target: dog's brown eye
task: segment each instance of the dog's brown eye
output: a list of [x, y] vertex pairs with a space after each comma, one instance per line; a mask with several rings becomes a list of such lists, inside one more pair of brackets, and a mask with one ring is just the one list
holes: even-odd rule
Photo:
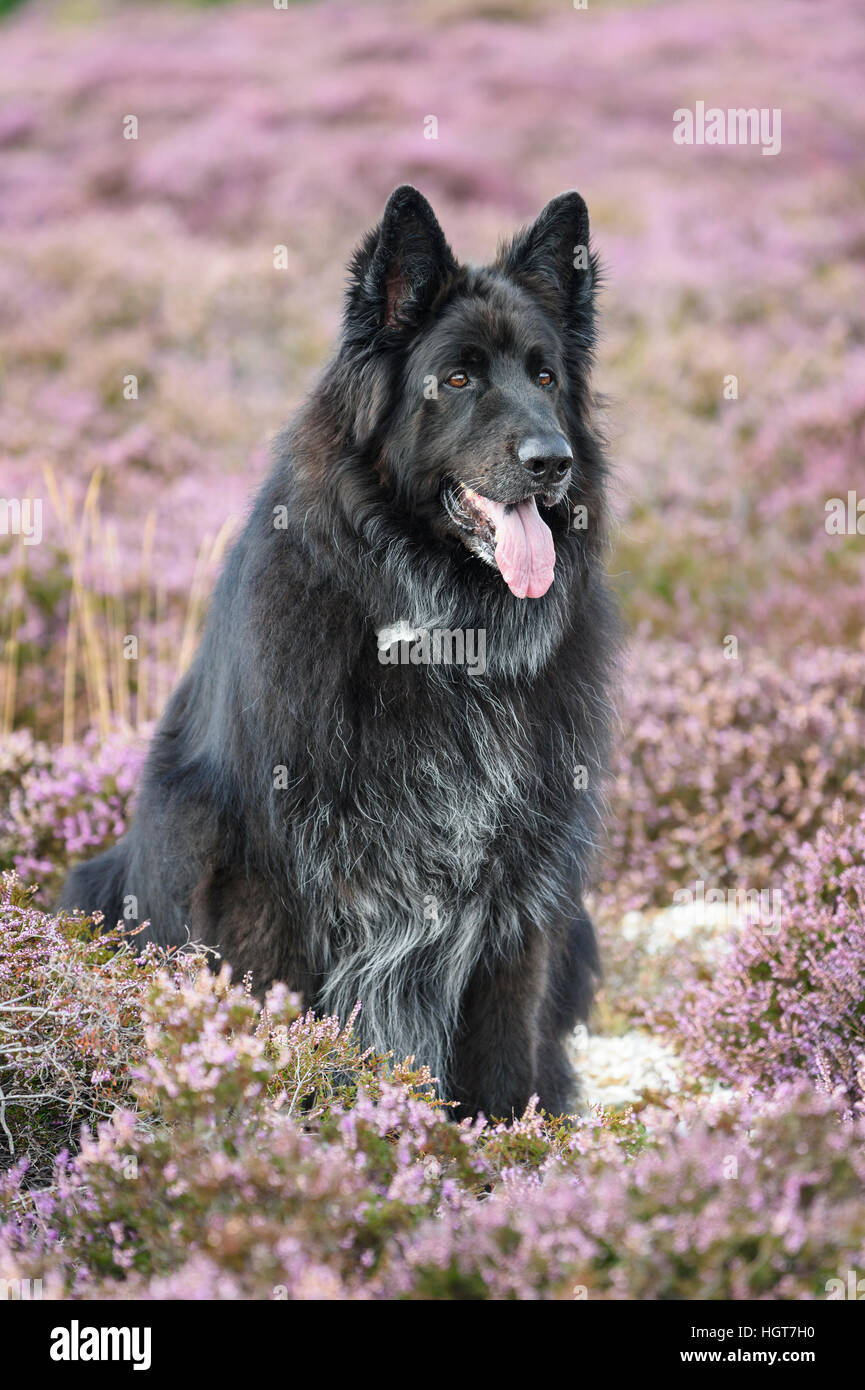
[[542, 387], [547, 387], [554, 384], [554, 376], [548, 369], [543, 369], [538, 373], [537, 380], [537, 384]]
[[469, 379], [467, 374], [462, 371], [456, 371], [447, 378], [446, 384], [457, 389], [461, 389], [469, 384]]

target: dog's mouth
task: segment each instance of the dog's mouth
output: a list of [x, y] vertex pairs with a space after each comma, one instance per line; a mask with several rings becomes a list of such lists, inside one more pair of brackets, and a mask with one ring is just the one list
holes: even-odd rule
[[[511, 502], [495, 501], [456, 481], [450, 481], [444, 489], [443, 502], [452, 523], [461, 533], [467, 546], [482, 559], [499, 570], [509, 589], [518, 598], [538, 598], [547, 592], [553, 581], [556, 556], [552, 531], [540, 514], [535, 495]], [[552, 507], [562, 500], [563, 493], [541, 494], [542, 506]]]

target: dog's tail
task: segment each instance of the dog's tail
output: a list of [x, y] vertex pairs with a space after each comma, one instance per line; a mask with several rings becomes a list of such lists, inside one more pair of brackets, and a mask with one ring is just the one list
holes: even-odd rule
[[89, 915], [97, 911], [103, 914], [105, 931], [112, 928], [124, 917], [124, 888], [127, 881], [128, 860], [126, 841], [121, 841], [93, 859], [81, 863], [74, 867], [66, 879], [57, 907], [60, 911], [71, 911], [77, 907]]

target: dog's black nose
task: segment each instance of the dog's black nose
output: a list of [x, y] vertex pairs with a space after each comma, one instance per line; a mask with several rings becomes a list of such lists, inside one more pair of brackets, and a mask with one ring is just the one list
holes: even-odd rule
[[560, 434], [547, 434], [528, 437], [518, 449], [519, 460], [535, 480], [547, 487], [551, 487], [560, 484], [572, 466], [573, 458], [571, 449], [566, 439]]

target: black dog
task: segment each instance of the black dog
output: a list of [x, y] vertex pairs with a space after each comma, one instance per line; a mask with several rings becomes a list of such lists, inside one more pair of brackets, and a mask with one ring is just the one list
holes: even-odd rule
[[258, 990], [283, 979], [317, 1009], [345, 1017], [359, 999], [361, 1041], [428, 1064], [463, 1113], [519, 1114], [534, 1090], [554, 1114], [574, 1103], [564, 1039], [589, 1008], [597, 963], [595, 935], [581, 902], [596, 831], [608, 724], [607, 684], [617, 625], [601, 567], [605, 544], [604, 463], [593, 425], [589, 376], [594, 338], [595, 259], [589, 257], [587, 208], [576, 192], [559, 197], [485, 269], [458, 266], [427, 201], [411, 187], [401, 187], [353, 259], [342, 340], [314, 392], [279, 440], [276, 462], [219, 582], [199, 653], [166, 708], [147, 761], [134, 825], [119, 845], [71, 872], [62, 903], [133, 923], [150, 920], [144, 939], [177, 943], [191, 936], [219, 949], [239, 975], [251, 970]]

